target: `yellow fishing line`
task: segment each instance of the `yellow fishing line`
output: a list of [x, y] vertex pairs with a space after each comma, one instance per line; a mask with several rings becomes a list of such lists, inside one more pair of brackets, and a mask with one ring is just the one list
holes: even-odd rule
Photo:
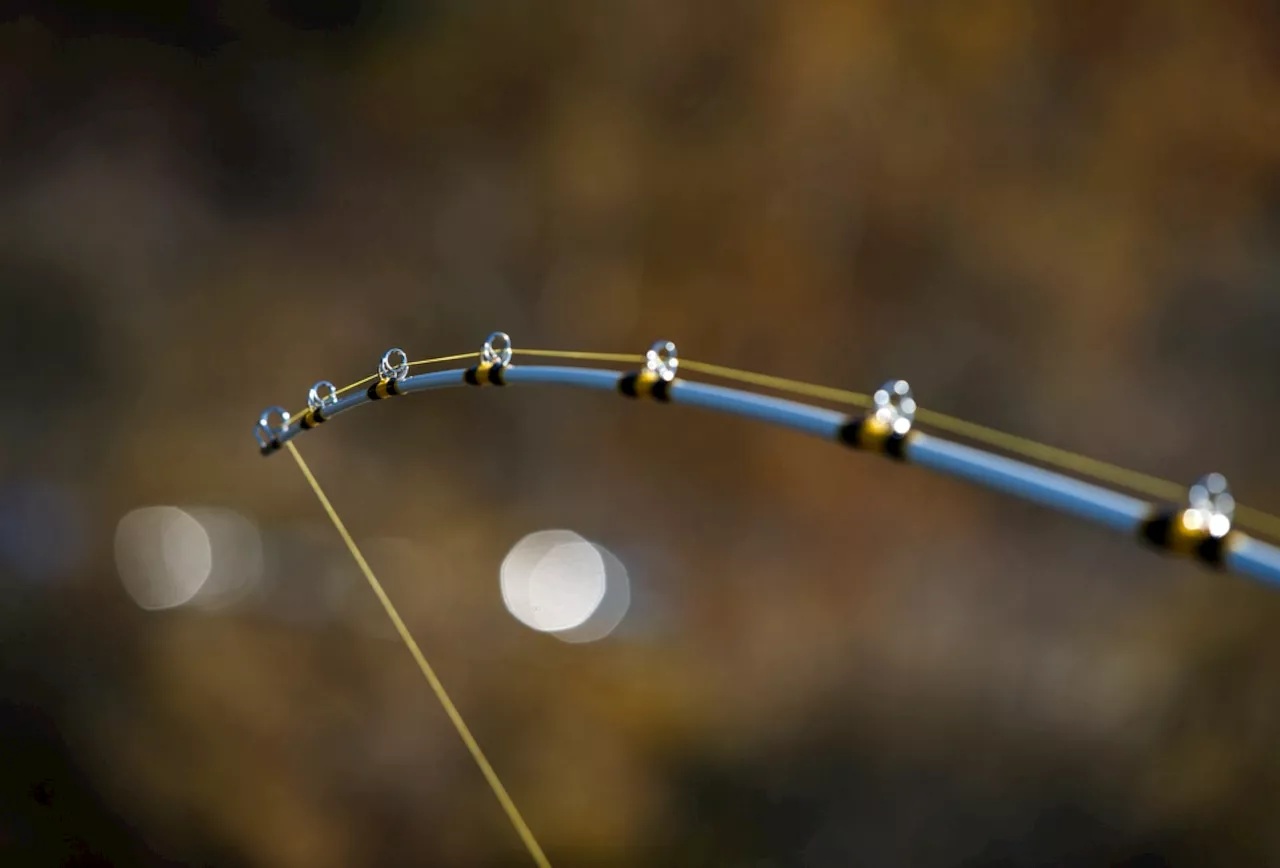
[[[925, 408], [918, 408], [916, 418], [922, 424], [1097, 481], [1109, 483], [1161, 501], [1180, 502], [1185, 496], [1187, 486], [1102, 461]], [[874, 404], [868, 394], [693, 360], [680, 359], [680, 369], [793, 395], [866, 409]], [[540, 349], [514, 349], [513, 355], [582, 361], [594, 361], [636, 364], [645, 362], [644, 354]], [[1236, 505], [1236, 519], [1238, 524], [1280, 539], [1280, 517], [1245, 505]], [[412, 367], [462, 360], [478, 356], [473, 352], [451, 355], [411, 362]], [[379, 377], [375, 374], [337, 390], [337, 396], [365, 386]], [[290, 418], [294, 421], [303, 415], [303, 410]]]
[[1041, 462], [1115, 484], [1160, 499], [1177, 501], [1186, 495], [1185, 486], [1078, 454], [927, 409], [917, 409], [916, 419], [930, 426], [1037, 460]]
[[521, 355], [578, 360], [606, 361], [632, 363], [642, 363], [646, 360], [644, 354], [631, 354], [578, 351], [544, 350], [540, 349], [513, 349], [513, 355]]
[[[1121, 487], [1161, 501], [1181, 502], [1186, 494], [1187, 486], [1102, 461], [925, 408], [917, 408], [916, 419], [922, 424], [1037, 461], [1046, 465]], [[680, 369], [790, 394], [867, 409], [873, 405], [872, 397], [867, 394], [694, 360], [679, 359]], [[629, 362], [644, 362], [644, 356], [636, 354], [619, 354], [572, 351], [516, 349], [514, 354], [570, 359]], [[1238, 524], [1280, 539], [1280, 517], [1243, 505], [1236, 505], [1236, 520]]]
[[1235, 516], [1238, 523], [1257, 532], [1263, 533], [1276, 539], [1280, 539], [1280, 517], [1255, 508], [1243, 505], [1237, 505]]
[[[538, 868], [552, 868], [549, 861], [454, 704], [388, 596], [306, 463], [292, 442], [286, 445], [373, 591], [380, 601], [393, 625], [475, 761]], [[448, 357], [432, 361], [446, 361], [476, 355], [470, 352], [462, 356]]]
[[[469, 352], [410, 362], [408, 364], [409, 368], [465, 359], [478, 356], [478, 352]], [[380, 378], [377, 373], [335, 390], [334, 397], [340, 397], [346, 393], [371, 383]], [[302, 417], [307, 412], [305, 409], [290, 416], [288, 422], [292, 422]]]
[[726, 379], [826, 401], [849, 404], [863, 408], [870, 408], [873, 402], [870, 396], [862, 393], [798, 381], [776, 376], [744, 371], [724, 366], [690, 360], [680, 359], [679, 368]]

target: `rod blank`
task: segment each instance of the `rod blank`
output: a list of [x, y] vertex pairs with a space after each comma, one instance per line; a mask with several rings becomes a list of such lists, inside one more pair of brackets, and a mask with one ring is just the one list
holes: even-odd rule
[[1128, 533], [1136, 533], [1140, 523], [1151, 514], [1151, 506], [1141, 500], [1063, 475], [970, 447], [918, 433], [911, 438], [907, 453], [910, 462], [1059, 510]]
[[[833, 410], [727, 387], [677, 380], [656, 380], [651, 372], [643, 395], [635, 390], [633, 374], [582, 367], [505, 365], [482, 366], [470, 369], [451, 369], [380, 381], [320, 407], [322, 421], [384, 397], [487, 382], [504, 385], [527, 384], [559, 385], [654, 398], [659, 401], [688, 405], [779, 426], [831, 441], [839, 441], [851, 418]], [[1136, 537], [1158, 509], [1158, 505], [1014, 459], [912, 430], [901, 442], [899, 457], [904, 461], [1084, 519]], [[1280, 586], [1280, 548], [1234, 530], [1226, 538], [1219, 566]], [[262, 452], [270, 453], [318, 422], [307, 423], [309, 414], [303, 412], [272, 433]], [[629, 390], [623, 387], [629, 377], [633, 383]], [[484, 380], [476, 374], [484, 369]]]

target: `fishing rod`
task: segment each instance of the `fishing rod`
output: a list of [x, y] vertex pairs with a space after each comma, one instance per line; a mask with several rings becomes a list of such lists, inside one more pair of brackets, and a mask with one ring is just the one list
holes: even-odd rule
[[[261, 453], [270, 455], [302, 434], [353, 408], [394, 397], [461, 386], [556, 385], [618, 393], [629, 398], [700, 407], [802, 432], [857, 450], [930, 469], [1120, 531], [1163, 551], [1192, 558], [1202, 564], [1280, 585], [1280, 548], [1236, 528], [1236, 503], [1222, 474], [1210, 473], [1185, 490], [1184, 503], [1153, 502], [992, 452], [919, 431], [916, 416], [923, 415], [906, 380], [891, 380], [869, 397], [830, 389], [831, 396], [853, 403], [869, 403], [864, 413], [851, 414], [740, 389], [677, 378], [681, 363], [674, 342], [657, 341], [645, 355], [520, 350], [520, 355], [618, 361], [643, 360], [639, 370], [623, 371], [573, 366], [512, 364], [516, 352], [507, 334], [498, 331], [485, 340], [479, 353], [465, 353], [412, 363], [402, 349], [391, 349], [383, 355], [376, 374], [342, 389], [325, 380], [310, 388], [306, 409], [292, 414], [278, 405], [263, 412], [254, 431]], [[688, 361], [685, 368], [727, 372], [777, 388], [792, 381]], [[477, 358], [474, 366], [411, 374], [411, 366]], [[823, 388], [798, 383], [818, 395]]]
[[[385, 352], [376, 373], [342, 388], [322, 380], [309, 390], [306, 408], [293, 414], [278, 405], [262, 412], [254, 431], [261, 454], [289, 451], [483, 775], [536, 866], [551, 868], [551, 863], [331, 502], [293, 442], [301, 435], [358, 406], [409, 394], [459, 386], [557, 385], [619, 393], [626, 398], [695, 406], [794, 430], [898, 462], [918, 465], [1121, 531], [1161, 550], [1194, 559], [1205, 565], [1280, 585], [1280, 548], [1236, 528], [1237, 513], [1256, 529], [1267, 529], [1280, 538], [1280, 518], [1236, 504], [1223, 475], [1212, 472], [1186, 490], [1171, 483], [918, 407], [906, 380], [890, 380], [871, 396], [687, 359], [682, 367], [749, 386], [858, 407], [862, 412], [851, 414], [743, 389], [690, 381], [676, 376], [682, 365], [674, 342], [658, 341], [643, 355], [523, 349], [519, 355], [563, 360], [639, 364], [629, 371], [576, 366], [512, 364], [516, 353], [507, 334], [495, 331], [478, 351], [412, 362], [401, 348]], [[943, 439], [916, 429], [917, 420], [985, 444], [1148, 495], [1146, 500], [987, 450]], [[412, 368], [475, 359], [471, 366], [413, 374]]]

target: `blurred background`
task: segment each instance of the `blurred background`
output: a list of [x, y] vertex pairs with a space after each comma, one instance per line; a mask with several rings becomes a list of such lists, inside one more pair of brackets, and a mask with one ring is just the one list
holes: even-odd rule
[[[521, 345], [636, 353], [667, 337], [688, 357], [860, 390], [905, 376], [924, 405], [1182, 482], [1219, 469], [1245, 504], [1280, 509], [1274, 432], [1280, 420], [1280, 11], [1267, 2], [754, 2], [431, 0], [27, 3], [0, 4], [0, 352], [7, 397], [0, 433], [0, 860], [6, 865], [521, 866], [528, 857], [290, 458], [258, 456], [251, 429], [264, 406], [300, 407], [312, 382], [357, 380], [393, 345], [415, 358], [472, 350], [496, 328]], [[447, 391], [353, 413], [299, 443], [556, 866], [1280, 866], [1280, 594], [1143, 551], [1129, 540], [997, 495], [738, 420], [567, 390]], [[586, 572], [567, 588], [607, 598], [612, 620], [589, 636], [552, 636], [513, 618], [498, 579], [533, 565]], [[519, 553], [521, 539], [563, 531], [558, 566]]]

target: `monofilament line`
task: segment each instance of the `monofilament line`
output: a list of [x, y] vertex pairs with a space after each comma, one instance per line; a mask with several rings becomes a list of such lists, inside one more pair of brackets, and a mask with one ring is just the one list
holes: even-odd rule
[[512, 825], [522, 840], [534, 862], [541, 868], [552, 868], [548, 859], [454, 704], [374, 573], [293, 442], [285, 444], [332, 522], [405, 645], [490, 786]]

